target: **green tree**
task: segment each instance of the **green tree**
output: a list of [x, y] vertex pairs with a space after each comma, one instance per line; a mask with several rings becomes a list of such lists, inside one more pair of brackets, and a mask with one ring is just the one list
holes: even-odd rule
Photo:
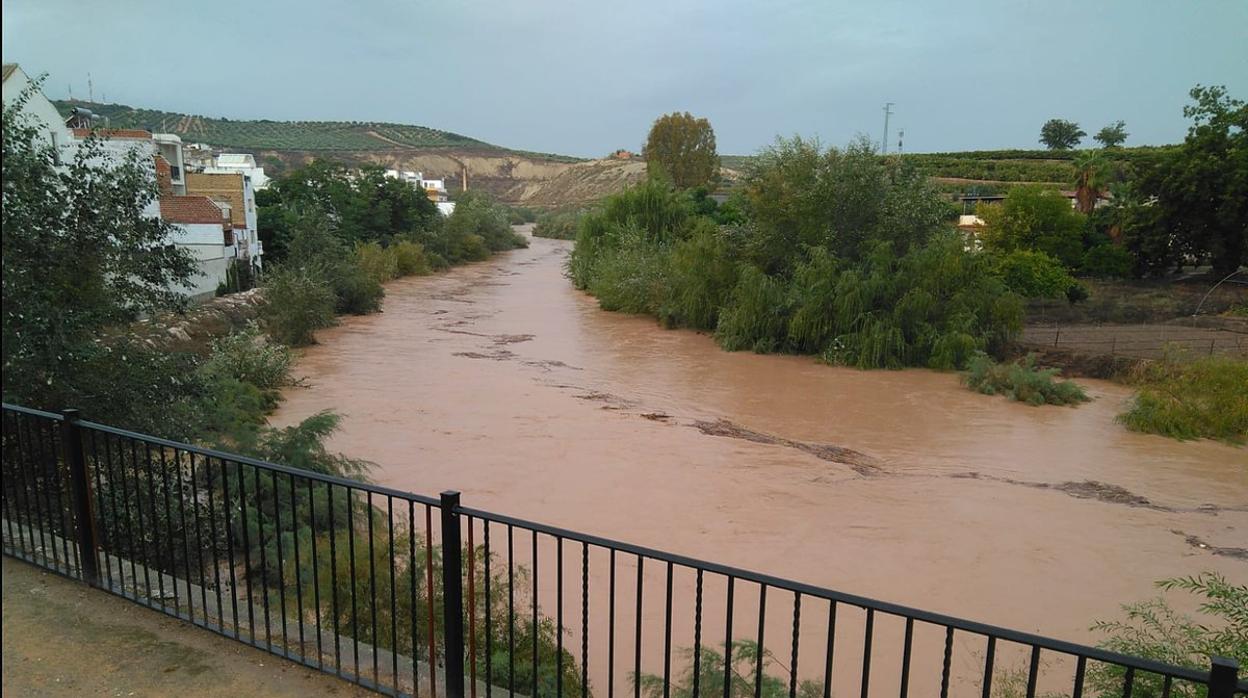
[[987, 249], [1007, 253], [1017, 250], [1027, 250], [1043, 252], [1059, 261], [1068, 268], [1077, 268], [1083, 256], [1082, 232], [1084, 228], [1085, 216], [1072, 208], [1067, 198], [1059, 192], [1036, 186], [1025, 186], [1011, 189], [1004, 202], [999, 205], [981, 205], [976, 212], [985, 222], [985, 228], [980, 237]]
[[1057, 118], [1046, 121], [1041, 129], [1040, 142], [1051, 150], [1069, 150], [1078, 145], [1087, 134], [1081, 129], [1077, 123]]
[[1143, 196], [1142, 206], [1153, 210], [1136, 212], [1134, 236], [1150, 241], [1150, 247], [1166, 253], [1164, 261], [1143, 260], [1148, 270], [1164, 270], [1174, 257], [1185, 254], [1210, 260], [1216, 275], [1224, 276], [1238, 269], [1248, 252], [1248, 105], [1227, 95], [1225, 88], [1196, 86], [1189, 94], [1195, 103], [1184, 108], [1184, 115], [1193, 121], [1183, 144], [1140, 175], [1135, 185]]
[[[121, 158], [107, 154], [102, 140], [93, 135], [81, 143], [70, 162], [57, 166], [57, 154], [39, 135], [40, 126], [22, 111], [34, 87], [3, 109], [3, 390], [5, 399], [48, 410], [76, 406], [99, 418], [136, 425], [131, 419], [142, 412], [173, 412], [171, 405], [184, 397], [169, 389], [186, 371], [175, 357], [157, 357], [117, 336], [116, 341], [101, 341], [111, 329], [143, 316], [177, 307], [195, 266], [190, 254], [170, 244], [172, 226], [143, 212], [157, 195], [152, 161], [133, 151]], [[110, 385], [112, 379], [124, 379], [126, 384]]]
[[708, 120], [704, 118], [697, 118], [687, 112], [681, 113], [676, 112], [657, 118], [650, 131], [643, 153], [652, 174], [661, 173], [670, 178], [677, 187], [683, 189], [712, 184], [718, 180], [720, 163], [716, 148], [715, 134]]
[[1125, 121], [1119, 120], [1102, 128], [1093, 138], [1105, 148], [1111, 148], [1119, 146], [1124, 143], [1129, 134], [1125, 131]]

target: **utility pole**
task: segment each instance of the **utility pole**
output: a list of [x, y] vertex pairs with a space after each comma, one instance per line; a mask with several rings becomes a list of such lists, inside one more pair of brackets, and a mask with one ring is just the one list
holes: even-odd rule
[[904, 128], [899, 130], [898, 152], [899, 154], [903, 152], [904, 132]]
[[883, 109], [884, 113], [884, 134], [882, 142], [882, 146], [883, 154], [887, 154], [888, 134], [889, 117], [893, 114], [892, 108], [895, 104], [891, 102], [887, 102]]
[[88, 71], [87, 77], [89, 98], [88, 101], [90, 102], [94, 102], [93, 82], [92, 81], [91, 75]]

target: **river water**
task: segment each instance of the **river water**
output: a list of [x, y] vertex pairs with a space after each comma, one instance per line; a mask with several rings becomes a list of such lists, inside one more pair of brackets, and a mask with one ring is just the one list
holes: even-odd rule
[[[571, 243], [534, 238], [531, 247], [435, 276], [392, 282], [381, 314], [347, 318], [302, 354], [296, 368], [309, 387], [290, 389], [274, 423], [289, 424], [325, 408], [345, 416], [332, 448], [377, 463], [373, 481], [423, 494], [458, 488], [467, 505], [1007, 627], [1083, 642], [1096, 641], [1091, 621], [1119, 617], [1118, 604], [1155, 596], [1154, 580], [1213, 569], [1242, 584], [1247, 577], [1248, 507], [1248, 450], [1205, 441], [1185, 443], [1128, 432], [1113, 421], [1131, 393], [1115, 383], [1085, 380], [1093, 401], [1077, 408], [1027, 406], [965, 390], [954, 374], [917, 370], [867, 372], [821, 365], [810, 358], [723, 352], [705, 334], [662, 330], [653, 319], [600, 311], [594, 299], [574, 290], [561, 272]], [[768, 635], [787, 664], [792, 598], [769, 597]], [[808, 603], [800, 641], [818, 656], [825, 608]], [[982, 644], [958, 641], [953, 670], [970, 674], [982, 659]], [[646, 579], [646, 622], [662, 623], [662, 578]], [[646, 670], [659, 671], [662, 635], [648, 625]], [[605, 694], [606, 661], [595, 651], [589, 671], [596, 693]], [[895, 690], [896, 669], [888, 657], [872, 688]], [[738, 618], [755, 618], [756, 588], [740, 592]], [[570, 550], [568, 583], [579, 593], [580, 550]], [[820, 678], [822, 663], [803, 656], [802, 678]], [[688, 646], [691, 621], [678, 619], [675, 647]], [[604, 615], [602, 593], [594, 591], [590, 615], [595, 627]], [[896, 642], [897, 628], [878, 628], [883, 646]], [[602, 590], [603, 561], [594, 559], [595, 590]], [[849, 619], [840, 632], [861, 634], [862, 620]], [[677, 602], [686, 599], [691, 581], [677, 580]], [[708, 623], [707, 635], [722, 641], [723, 625]], [[568, 626], [580, 628], [578, 600], [569, 615]], [[738, 620], [742, 637], [753, 637], [751, 624]], [[852, 671], [835, 685], [848, 694]]]

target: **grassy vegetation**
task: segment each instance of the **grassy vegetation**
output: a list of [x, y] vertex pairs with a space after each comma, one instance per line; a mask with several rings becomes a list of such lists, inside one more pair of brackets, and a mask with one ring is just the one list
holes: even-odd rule
[[584, 214], [584, 210], [557, 211], [545, 212], [537, 217], [537, 224], [533, 231], [533, 236], [540, 237], [570, 240], [575, 238], [580, 219]]
[[969, 388], [986, 395], [1003, 395], [1012, 400], [1035, 406], [1046, 405], [1076, 405], [1090, 399], [1082, 388], [1072, 381], [1055, 380], [1059, 369], [1043, 369], [1036, 366], [1034, 354], [1018, 361], [1007, 363], [997, 363], [988, 356], [980, 355], [971, 360], [964, 381]]
[[1189, 361], [1177, 355], [1170, 355], [1166, 359], [1144, 365], [1135, 379], [1139, 389], [1129, 409], [1118, 420], [1131, 430], [1162, 435], [1181, 440], [1208, 438], [1242, 445], [1248, 437], [1248, 360], [1229, 356], [1212, 356]]
[[[1099, 645], [1109, 650], [1204, 671], [1208, 671], [1210, 655], [1236, 659], [1242, 668], [1248, 661], [1248, 586], [1231, 582], [1217, 572], [1204, 572], [1198, 575], [1161, 580], [1155, 585], [1163, 591], [1183, 591], [1198, 600], [1199, 619], [1178, 613], [1163, 597], [1124, 605], [1125, 620], [1098, 622], [1092, 629], [1110, 636]], [[1167, 693], [1161, 676], [1145, 672], [1136, 672], [1132, 695], [1144, 698], [1159, 698], [1164, 695], [1180, 698], [1194, 698], [1206, 696], [1206, 690], [1177, 680]], [[1097, 696], [1121, 696], [1124, 683], [1124, 668], [1095, 663], [1089, 665], [1088, 683]]]

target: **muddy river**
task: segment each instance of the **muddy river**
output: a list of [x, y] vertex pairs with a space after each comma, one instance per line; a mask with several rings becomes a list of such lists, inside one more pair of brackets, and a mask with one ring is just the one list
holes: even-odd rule
[[[961, 388], [957, 375], [920, 370], [865, 372], [822, 365], [809, 358], [723, 352], [705, 334], [662, 330], [653, 319], [602, 312], [593, 299], [573, 289], [561, 271], [571, 243], [534, 238], [531, 247], [435, 276], [390, 283], [383, 314], [346, 319], [303, 354], [296, 368], [309, 387], [291, 389], [274, 421], [283, 425], [330, 407], [345, 416], [332, 448], [377, 462], [374, 481], [423, 494], [458, 488], [465, 504], [931, 610], [1076, 641], [1095, 641], [1092, 620], [1117, 617], [1119, 603], [1151, 597], [1153, 580], [1214, 569], [1242, 583], [1248, 575], [1248, 451], [1210, 442], [1183, 443], [1129, 432], [1113, 422], [1130, 392], [1110, 382], [1082, 380], [1095, 400], [1078, 408], [1028, 407]], [[824, 606], [803, 605], [803, 678], [820, 678]], [[787, 664], [792, 599], [769, 597], [768, 635]], [[647, 579], [647, 622], [662, 623], [662, 578]], [[755, 588], [738, 592], [740, 637], [751, 637]], [[955, 649], [955, 671], [973, 672], [983, 651], [969, 641]], [[646, 670], [661, 670], [662, 633], [647, 642]], [[597, 693], [606, 684], [606, 661], [595, 650], [589, 669]], [[885, 658], [873, 688], [896, 687], [894, 659]], [[579, 549], [570, 552], [568, 584], [579, 592]], [[591, 617], [597, 627], [605, 613], [602, 592], [592, 594]], [[689, 644], [689, 620], [678, 620], [674, 648]], [[614, 673], [631, 653], [631, 624]], [[568, 625], [579, 628], [579, 600], [570, 604]], [[707, 636], [722, 642], [723, 625], [707, 622]], [[880, 643], [895, 642], [896, 627], [880, 627]], [[848, 619], [842, 632], [861, 633], [861, 620]], [[681, 578], [677, 595], [687, 594], [690, 582]]]

